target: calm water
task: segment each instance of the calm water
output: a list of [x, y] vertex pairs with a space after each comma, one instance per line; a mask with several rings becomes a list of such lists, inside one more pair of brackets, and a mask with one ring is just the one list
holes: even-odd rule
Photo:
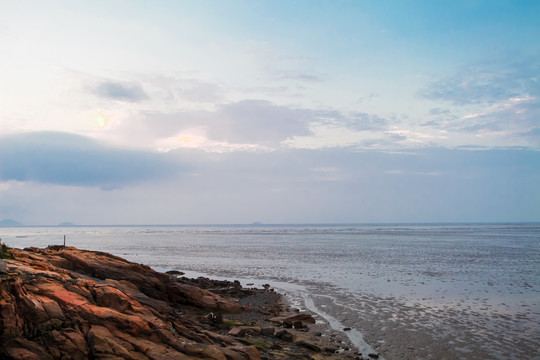
[[540, 359], [540, 224], [475, 224], [471, 225], [430, 225], [232, 226], [43, 227], [1, 228], [0, 234], [5, 244], [20, 248], [63, 243], [63, 235], [67, 235], [67, 245], [113, 253], [133, 261], [146, 264], [160, 271], [175, 269], [184, 271], [191, 276], [204, 275], [216, 278], [238, 279], [258, 285], [267, 283], [287, 294], [288, 300], [297, 307], [315, 312], [321, 321], [338, 330], [349, 326], [352, 330], [346, 333], [351, 343], [365, 353], [374, 349], [388, 359], [474, 359], [483, 358], [506, 359]]

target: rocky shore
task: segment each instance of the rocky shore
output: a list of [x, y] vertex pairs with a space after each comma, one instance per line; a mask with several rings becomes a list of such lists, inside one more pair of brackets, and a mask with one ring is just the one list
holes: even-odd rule
[[189, 280], [177, 273], [164, 274], [107, 253], [80, 250], [72, 247], [51, 246], [46, 248], [9, 249], [0, 260], [0, 358], [5, 359], [212, 359], [220, 360], [293, 359], [362, 359], [361, 355], [341, 344], [341, 340], [320, 337], [314, 317], [289, 309], [283, 304], [282, 297], [267, 286], [263, 289], [243, 288], [238, 282], [218, 281], [202, 278]]

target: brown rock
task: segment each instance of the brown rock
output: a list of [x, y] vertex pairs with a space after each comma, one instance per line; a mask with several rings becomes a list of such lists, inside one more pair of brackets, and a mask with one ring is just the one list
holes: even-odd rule
[[297, 315], [286, 318], [288, 319], [285, 319], [291, 322], [301, 321], [305, 323], [309, 323], [314, 324], [316, 323], [316, 321], [311, 315], [307, 314], [299, 314]]
[[273, 336], [275, 332], [275, 328], [273, 327], [262, 327], [261, 330], [261, 335], [266, 336]]
[[[208, 331], [215, 328], [216, 324], [198, 322], [202, 315], [211, 311], [217, 313], [236, 313], [249, 310], [239, 303], [192, 284], [183, 283], [170, 276], [158, 273], [146, 266], [135, 264], [109, 254], [79, 250], [71, 247], [52, 247], [45, 249], [31, 248], [23, 250], [12, 249], [13, 260], [8, 260], [10, 275], [0, 277], [0, 359], [64, 359], [81, 360], [90, 358], [109, 359], [183, 359], [203, 358], [221, 360], [260, 360], [260, 352], [254, 346], [242, 346], [232, 337]], [[258, 329], [248, 327], [233, 331], [231, 335], [241, 336], [249, 332], [261, 333]], [[241, 287], [224, 285], [236, 290], [235, 294], [242, 294]], [[216, 283], [208, 280], [206, 285], [211, 287]]]
[[46, 297], [37, 295], [35, 298], [41, 302], [42, 306], [46, 313], [49, 319], [63, 318], [64, 314], [61, 308], [56, 301]]
[[244, 336], [246, 333], [246, 328], [237, 327], [233, 327], [233, 328], [229, 330], [228, 335], [233, 336]]
[[261, 356], [259, 351], [256, 347], [252, 346], [238, 346], [234, 347], [230, 347], [227, 349], [234, 351], [243, 355], [245, 359], [252, 360], [260, 360]]
[[207, 346], [200, 344], [186, 344], [184, 348], [185, 349], [185, 353], [191, 356], [194, 356], [198, 358], [208, 358], [218, 360], [227, 360], [225, 354], [216, 346], [210, 345], [212, 346]]
[[293, 327], [296, 329], [300, 329], [304, 328], [304, 323], [303, 325], [302, 321], [296, 321], [293, 323]]
[[12, 359], [23, 360], [31, 359], [29, 360], [53, 360], [53, 358], [45, 348], [37, 343], [24, 338], [17, 338], [6, 346], [4, 350], [5, 354]]
[[97, 305], [104, 307], [109, 307], [121, 312], [124, 312], [131, 307], [132, 300], [125, 294], [118, 289], [111, 286], [99, 286], [101, 287], [94, 288], [93, 295]]
[[306, 348], [313, 351], [320, 352], [322, 351], [322, 348], [318, 345], [314, 343], [308, 341], [304, 339], [297, 341], [295, 344], [302, 347]]
[[277, 333], [276, 332], [276, 337], [277, 337], [287, 342], [293, 342], [294, 338], [293, 335], [286, 330], [282, 330]]

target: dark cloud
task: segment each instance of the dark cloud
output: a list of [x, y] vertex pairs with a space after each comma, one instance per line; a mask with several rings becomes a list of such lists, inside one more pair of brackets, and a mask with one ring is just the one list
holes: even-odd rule
[[103, 81], [91, 88], [91, 92], [96, 95], [103, 98], [108, 99], [115, 100], [132, 102], [136, 102], [147, 99], [149, 97], [141, 86], [135, 83], [122, 82], [114, 81]]
[[453, 76], [437, 80], [420, 91], [420, 96], [430, 99], [447, 101], [459, 105], [486, 103], [490, 104], [516, 97], [527, 96], [540, 96], [540, 85], [538, 75], [540, 71], [540, 63], [536, 58], [520, 61], [482, 63], [463, 67]]
[[109, 147], [82, 136], [56, 132], [37, 132], [2, 137], [0, 144], [0, 179], [4, 181], [10, 180], [84, 186], [95, 186], [110, 190], [130, 184], [148, 180], [170, 176], [179, 171], [179, 165], [173, 162], [164, 154], [128, 150]]

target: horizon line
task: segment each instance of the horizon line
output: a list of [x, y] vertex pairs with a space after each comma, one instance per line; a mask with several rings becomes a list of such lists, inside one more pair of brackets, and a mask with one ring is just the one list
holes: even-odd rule
[[142, 227], [146, 226], [150, 227], [197, 226], [355, 226], [378, 225], [471, 225], [510, 224], [540, 224], [540, 221], [470, 221], [472, 222], [460, 221], [453, 222], [445, 221], [434, 221], [432, 222], [320, 222], [312, 223], [308, 222], [304, 223], [265, 223], [261, 222], [243, 223], [202, 223], [152, 224], [61, 224], [50, 224], [28, 225], [21, 224], [15, 225], [0, 225], [0, 227], [87, 227]]

